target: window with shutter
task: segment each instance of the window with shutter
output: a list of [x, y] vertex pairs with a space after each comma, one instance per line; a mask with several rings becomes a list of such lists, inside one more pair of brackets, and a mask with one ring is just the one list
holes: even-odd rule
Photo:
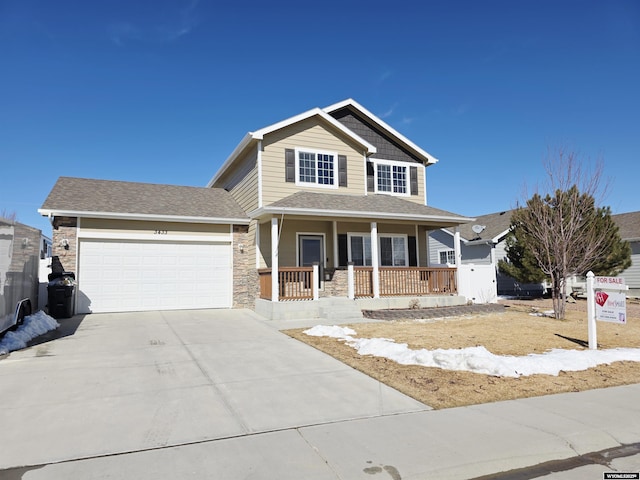
[[347, 157], [344, 155], [338, 155], [338, 181], [340, 187], [347, 187]]
[[[304, 186], [313, 186], [333, 188], [338, 188], [338, 182], [336, 179], [338, 169], [339, 156], [334, 152], [323, 151], [312, 149], [297, 148], [294, 150], [286, 149], [287, 154], [293, 150], [294, 180], [297, 185]], [[287, 155], [287, 181], [291, 181], [289, 175], [289, 158]], [[346, 159], [345, 161], [345, 178], [346, 176]]]
[[[383, 193], [401, 196], [407, 196], [414, 193], [410, 184], [410, 176], [413, 172], [412, 167], [407, 166], [406, 163], [377, 159], [372, 159], [371, 163], [374, 176], [373, 185], [373, 190], [369, 186], [369, 169], [368, 172], [368, 191], [373, 191], [377, 193]], [[415, 174], [415, 185], [417, 190], [417, 168]]]
[[285, 182], [295, 182], [295, 150], [291, 149], [285, 149]]
[[375, 192], [375, 180], [374, 165], [371, 161], [367, 161], [366, 165], [367, 179], [367, 191], [370, 192]]
[[414, 195], [418, 195], [419, 190], [418, 189], [418, 171], [417, 167], [413, 166], [411, 167], [410, 168], [410, 194], [416, 196]]

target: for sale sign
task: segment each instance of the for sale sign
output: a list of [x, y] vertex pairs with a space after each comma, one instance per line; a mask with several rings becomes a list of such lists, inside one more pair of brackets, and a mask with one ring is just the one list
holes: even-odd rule
[[623, 290], [625, 283], [623, 278], [617, 277], [595, 277], [595, 315], [597, 320], [622, 324], [626, 324], [626, 295]]

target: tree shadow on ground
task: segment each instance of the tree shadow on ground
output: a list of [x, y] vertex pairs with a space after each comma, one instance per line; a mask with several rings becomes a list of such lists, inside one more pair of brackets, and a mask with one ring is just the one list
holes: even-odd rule
[[565, 336], [560, 334], [554, 334], [559, 337], [569, 341], [577, 344], [583, 347], [588, 348], [588, 341], [583, 340]]

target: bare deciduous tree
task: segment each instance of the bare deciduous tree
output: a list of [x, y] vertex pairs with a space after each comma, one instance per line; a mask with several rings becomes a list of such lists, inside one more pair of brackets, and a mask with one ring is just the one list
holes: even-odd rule
[[630, 249], [628, 243], [621, 240], [609, 208], [596, 206], [596, 198], [602, 199], [607, 187], [601, 185], [603, 169], [602, 162], [598, 162], [593, 169], [585, 168], [576, 153], [559, 149], [547, 157], [544, 163], [547, 181], [544, 192], [537, 191], [526, 202], [526, 206], [515, 210], [511, 220], [512, 231], [518, 247], [512, 246], [507, 253], [518, 253], [521, 259], [528, 256], [552, 282], [555, 318], [561, 319], [565, 317], [566, 278], [575, 274], [584, 274], [589, 270], [599, 270], [599, 274], [615, 274], [630, 265]]
[[5, 209], [3, 208], [0, 212], [0, 218], [13, 222], [17, 222], [17, 214], [15, 211], [11, 212], [9, 212]]

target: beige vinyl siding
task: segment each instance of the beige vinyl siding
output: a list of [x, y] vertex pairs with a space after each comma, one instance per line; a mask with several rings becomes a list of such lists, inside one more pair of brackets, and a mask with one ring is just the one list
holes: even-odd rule
[[258, 248], [259, 248], [261, 253], [260, 256], [262, 263], [261, 267], [271, 267], [271, 222], [267, 221], [259, 224], [260, 235]]
[[418, 227], [417, 243], [418, 253], [419, 251], [418, 265], [424, 267], [428, 266], [428, 261], [427, 238], [427, 228], [423, 226]]
[[[267, 135], [263, 141], [262, 166], [263, 194], [263, 205], [267, 205], [301, 190], [306, 190], [331, 194], [356, 194], [361, 195], [365, 193], [365, 176], [364, 151], [340, 133], [334, 131], [313, 117]], [[348, 187], [330, 188], [296, 185], [296, 183], [285, 181], [285, 151], [287, 149], [306, 148], [335, 152], [339, 155], [345, 155], [347, 160]], [[335, 174], [335, 180], [337, 183], [337, 159], [336, 157]]]
[[[406, 197], [401, 197], [404, 199], [423, 205], [425, 204], [425, 180], [424, 182], [425, 168], [421, 165], [417, 165], [418, 189], [418, 195], [410, 195]], [[409, 166], [416, 166], [415, 162], [414, 164], [406, 164]]]
[[333, 266], [333, 253], [332, 222], [326, 221], [308, 221], [294, 220], [288, 219], [285, 215], [284, 225], [280, 239], [279, 260], [281, 266], [298, 266], [297, 250], [298, 246], [297, 241], [297, 234], [312, 234], [324, 235], [325, 241], [325, 257], [326, 265]]
[[[415, 224], [406, 223], [402, 224], [390, 223], [384, 223], [377, 221], [378, 234], [404, 234], [408, 236], [415, 236]], [[346, 222], [338, 221], [338, 234], [353, 233], [370, 233], [371, 229], [369, 221], [357, 222]]]
[[369, 222], [348, 222], [338, 221], [338, 234], [357, 233], [370, 233], [371, 230]]
[[258, 247], [256, 244], [257, 235], [256, 234], [258, 226], [258, 222], [256, 220], [252, 220], [248, 227], [248, 234], [247, 236], [250, 240], [248, 245], [245, 245], [245, 252], [251, 259], [250, 264], [251, 268], [255, 267], [256, 250]]
[[155, 232], [167, 232], [157, 235], [187, 235], [196, 236], [200, 235], [204, 236], [219, 235], [228, 237], [230, 233], [230, 225], [223, 224], [181, 223], [177, 222], [126, 220], [87, 218], [81, 218], [80, 231], [81, 235], [86, 235], [87, 233], [98, 234], [104, 233], [111, 234], [155, 235]]
[[[323, 234], [325, 239], [326, 264], [328, 266], [333, 266], [333, 244], [332, 221], [295, 220], [284, 216], [284, 224], [278, 224], [283, 227], [280, 234], [279, 253], [279, 263], [280, 267], [288, 267], [297, 266], [298, 262], [297, 254], [297, 234]], [[260, 223], [260, 249], [265, 266], [271, 266], [271, 221]]]
[[231, 194], [236, 201], [245, 212], [249, 212], [258, 208], [258, 179], [257, 148], [252, 148], [247, 152], [234, 162], [233, 166], [219, 179], [215, 182], [215, 187], [223, 188], [231, 193]]

